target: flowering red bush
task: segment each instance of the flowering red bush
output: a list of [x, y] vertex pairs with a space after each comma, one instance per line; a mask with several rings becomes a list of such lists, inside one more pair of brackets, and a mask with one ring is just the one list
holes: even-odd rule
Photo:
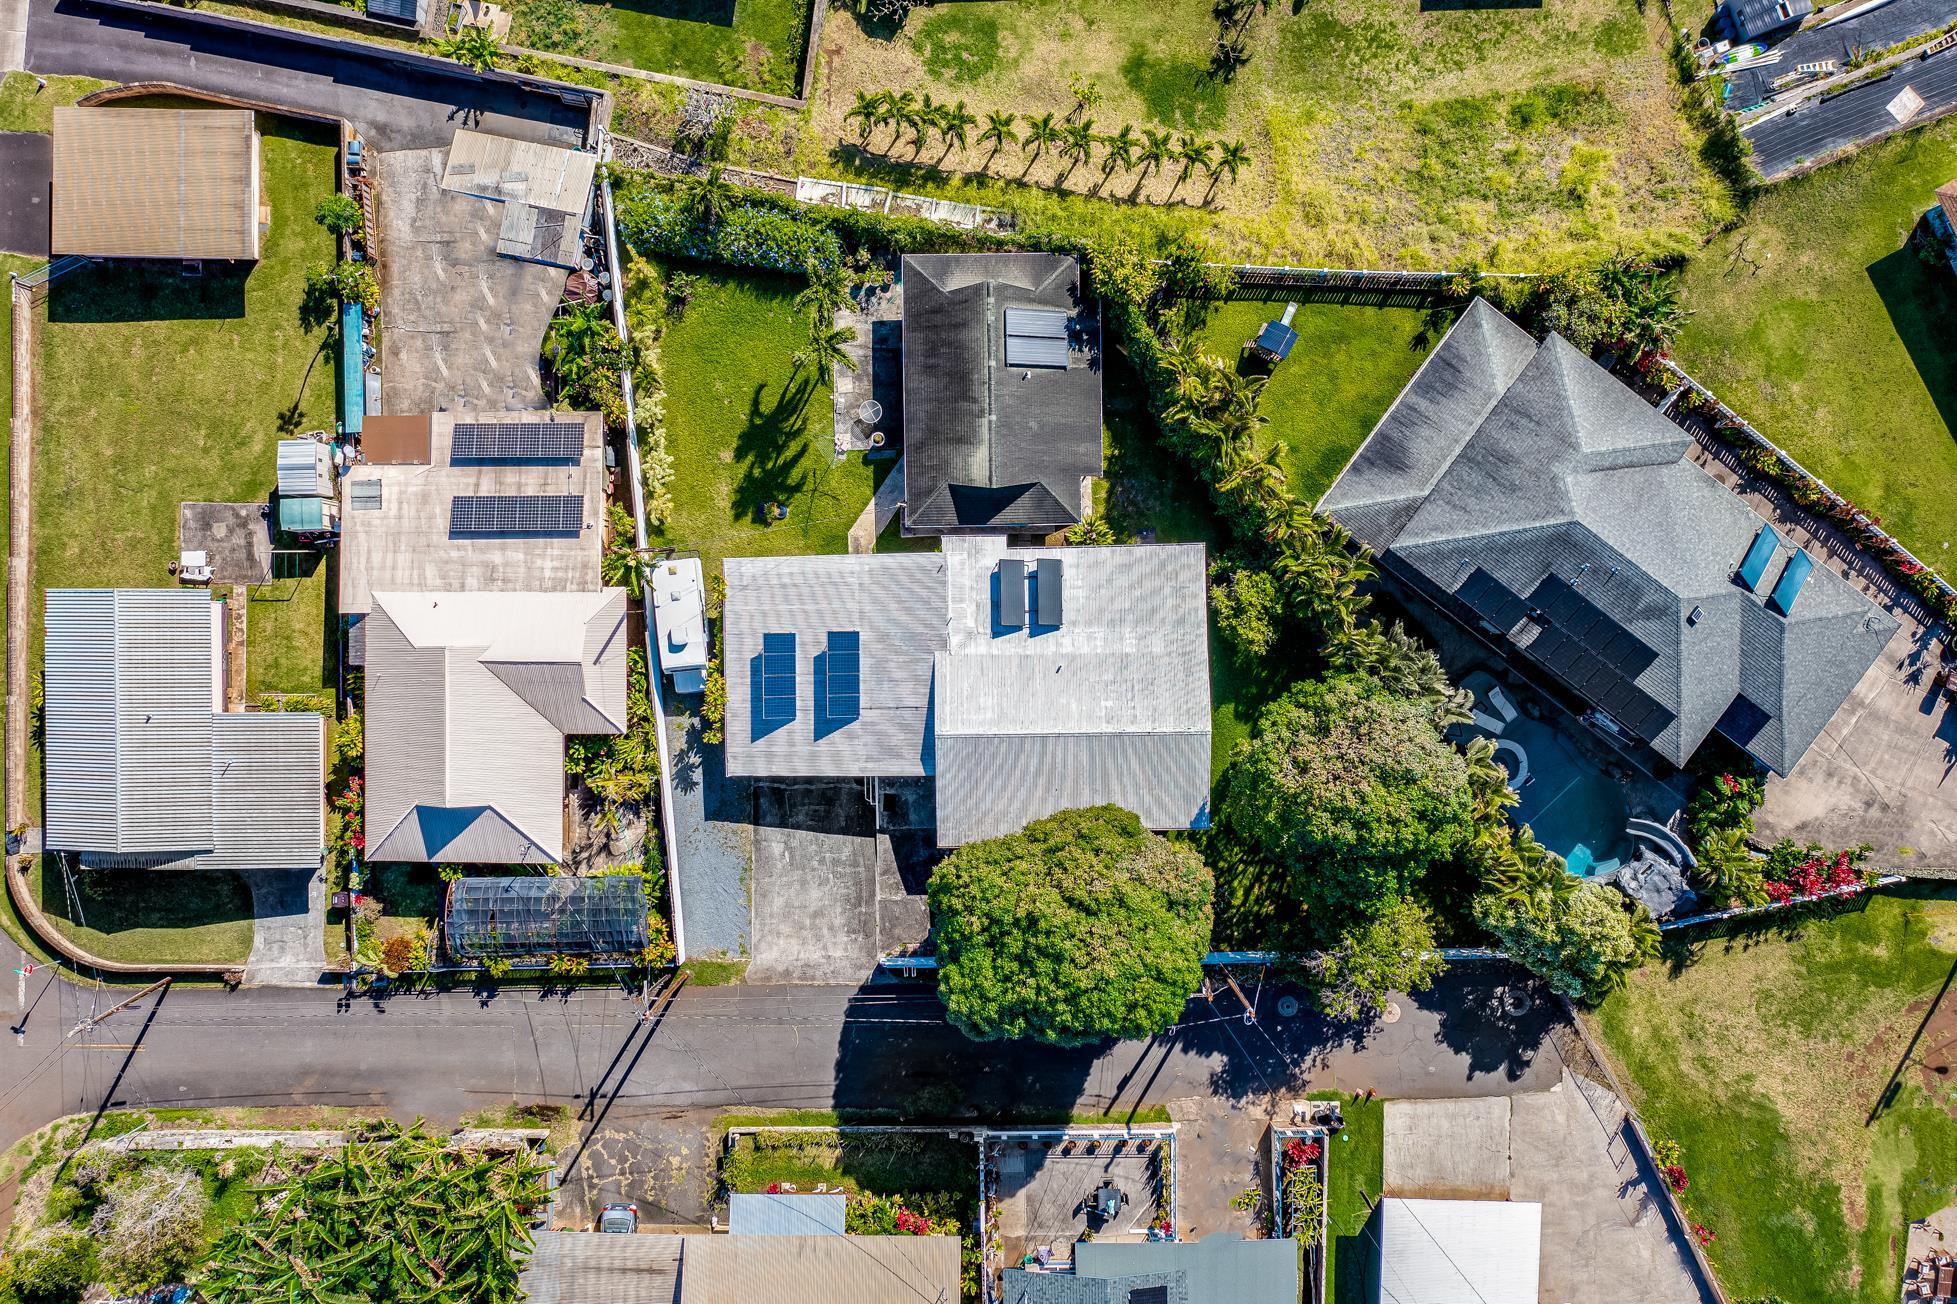
[[1704, 1225], [1694, 1222], [1691, 1226], [1691, 1231], [1698, 1243], [1702, 1248], [1710, 1245], [1716, 1238], [1715, 1233]]
[[768, 1184], [766, 1189], [766, 1193], [772, 1195], [781, 1194], [781, 1184], [778, 1182]]
[[1776, 878], [1769, 879], [1762, 885], [1770, 900], [1776, 903], [1783, 903], [1797, 896], [1809, 897], [1858, 885], [1863, 881], [1853, 852], [1843, 851], [1830, 858], [1810, 856]]
[[930, 1222], [922, 1216], [907, 1209], [899, 1208], [895, 1214], [896, 1229], [902, 1234], [922, 1236], [931, 1234], [932, 1230]]
[[1682, 1193], [1689, 1187], [1689, 1178], [1681, 1164], [1669, 1164], [1662, 1169], [1662, 1174], [1673, 1193]]
[[1321, 1143], [1314, 1141], [1309, 1142], [1294, 1138], [1286, 1142], [1283, 1151], [1283, 1160], [1285, 1168], [1293, 1168], [1316, 1163], [1322, 1154]]

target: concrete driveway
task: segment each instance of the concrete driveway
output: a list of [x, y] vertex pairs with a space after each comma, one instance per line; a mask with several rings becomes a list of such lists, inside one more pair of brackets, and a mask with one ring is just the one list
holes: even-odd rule
[[0, 132], [0, 251], [46, 257], [50, 241], [51, 136], [45, 134]]
[[324, 871], [284, 870], [252, 870], [241, 873], [252, 893], [254, 914], [253, 944], [245, 969], [247, 985], [311, 987], [318, 985], [325, 966], [323, 933], [325, 912]]
[[748, 977], [761, 983], [859, 983], [871, 978], [877, 963], [877, 852], [873, 813], [859, 782], [757, 783], [755, 790], [752, 886], [752, 959]]

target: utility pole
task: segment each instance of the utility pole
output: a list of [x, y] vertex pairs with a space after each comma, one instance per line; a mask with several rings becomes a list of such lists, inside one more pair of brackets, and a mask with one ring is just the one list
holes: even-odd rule
[[130, 996], [98, 1014], [91, 1015], [80, 1022], [66, 1035], [70, 1038], [92, 1029], [115, 1014], [135, 1004], [151, 994], [159, 992], [170, 984], [173, 979], [165, 977]]

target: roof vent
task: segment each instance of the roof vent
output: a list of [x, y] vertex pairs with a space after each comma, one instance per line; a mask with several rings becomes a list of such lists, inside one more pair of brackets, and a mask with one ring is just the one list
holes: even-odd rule
[[1696, 625], [1703, 617], [1703, 607], [1696, 604], [1686, 618], [1688, 625]]

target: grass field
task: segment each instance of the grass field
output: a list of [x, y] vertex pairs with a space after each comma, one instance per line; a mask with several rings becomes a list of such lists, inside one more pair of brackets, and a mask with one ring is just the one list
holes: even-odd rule
[[1745, 225], [1713, 241], [1684, 272], [1685, 301], [1694, 314], [1674, 350], [1681, 365], [1832, 487], [1875, 515], [1925, 561], [1947, 573], [1956, 562], [1947, 550], [1957, 541], [1957, 286], [1948, 270], [1926, 267], [1904, 243], [1938, 186], [1957, 174], [1957, 121], [1946, 121], [1869, 147], [1850, 159], [1773, 188], [1754, 206]]
[[[656, 533], [658, 543], [697, 550], [710, 567], [726, 556], [846, 552], [848, 530], [870, 500], [873, 473], [860, 454], [834, 460], [834, 417], [829, 387], [805, 375], [791, 375], [791, 359], [806, 339], [807, 320], [791, 303], [801, 284], [796, 278], [693, 267], [697, 287], [681, 316], [670, 323], [659, 348], [669, 452], [675, 465], [672, 515]], [[788, 519], [767, 524], [764, 511], [771, 502], [787, 505]]]
[[[312, 219], [313, 206], [334, 187], [336, 144], [331, 132], [278, 119], [261, 120], [265, 184], [273, 216], [260, 262], [246, 272], [224, 272], [211, 265], [202, 278], [184, 279], [174, 269], [87, 267], [53, 283], [41, 353], [42, 426], [35, 467], [35, 587], [167, 585], [166, 567], [178, 553], [178, 506], [183, 501], [264, 501], [275, 480], [274, 445], [283, 432], [334, 425], [335, 369], [322, 332], [302, 328], [296, 314], [307, 270], [333, 258], [333, 240]], [[323, 682], [328, 566], [317, 565], [302, 579], [275, 581], [250, 595], [248, 691], [317, 691]]]
[[39, 857], [28, 873], [29, 883], [42, 907], [65, 936], [101, 959], [145, 963], [243, 963], [249, 955], [253, 934], [252, 894], [240, 876], [226, 871], [76, 871], [67, 882], [47, 857]]
[[1366, 1231], [1372, 1208], [1382, 1194], [1385, 1101], [1353, 1097], [1333, 1092], [1314, 1092], [1310, 1099], [1339, 1099], [1345, 1127], [1330, 1144], [1327, 1199], [1329, 1252], [1327, 1298], [1339, 1304], [1373, 1304], [1367, 1287], [1377, 1251]]
[[790, 96], [797, 94], [812, 0], [516, 0], [508, 6], [513, 16], [511, 43], [535, 50], [572, 55], [658, 72]]
[[[1121, 222], [1120, 208], [1066, 208], [1056, 195], [1099, 195], [1129, 210], [1218, 211], [1208, 224], [1221, 247], [1266, 261], [1316, 265], [1439, 267], [1474, 261], [1515, 271], [1624, 244], [1689, 250], [1729, 212], [1729, 202], [1697, 161], [1697, 141], [1675, 111], [1661, 15], [1630, 0], [1574, 0], [1548, 7], [1430, 7], [1393, 0], [1322, 0], [1253, 12], [1243, 43], [1251, 59], [1228, 81], [1210, 72], [1219, 25], [1208, 0], [1126, 0], [1085, 8], [1055, 0], [917, 7], [897, 33], [839, 14], [825, 26], [812, 126], [798, 162], [919, 187], [1030, 210], [1056, 226]], [[845, 117], [857, 92], [902, 87], [965, 105], [982, 120], [991, 109], [1066, 119], [1076, 109], [1070, 78], [1091, 80], [1101, 98], [1085, 111], [1099, 134], [1155, 128], [1244, 143], [1254, 160], [1237, 181], [1168, 169], [1072, 164], [1058, 153], [980, 144], [948, 148], [935, 138], [918, 148], [886, 126], [865, 139]], [[758, 131], [746, 145], [763, 157], [780, 146]]]
[[14, 70], [0, 77], [0, 131], [48, 133], [52, 131], [53, 109], [71, 105], [83, 95], [110, 84], [93, 78], [72, 76], [52, 76], [47, 78], [47, 89], [38, 89], [34, 75]]
[[[1425, 358], [1424, 311], [1412, 308], [1320, 304], [1301, 304], [1291, 323], [1299, 336], [1292, 355], [1269, 375], [1260, 410], [1270, 420], [1267, 430], [1287, 445], [1286, 471], [1293, 491], [1314, 503], [1341, 470]], [[1218, 304], [1200, 337], [1204, 349], [1235, 363], [1245, 341], [1254, 337], [1265, 322], [1281, 317], [1285, 305], [1280, 301]]]
[[[1837, 918], [1705, 943], [1687, 968], [1647, 965], [1596, 1016], [1611, 1053], [1629, 1073], [1630, 1089], [1655, 1139], [1679, 1141], [1690, 1183], [1682, 1198], [1692, 1217], [1716, 1234], [1707, 1251], [1728, 1292], [1737, 1299], [1776, 1293], [1791, 1304], [1894, 1301], [1901, 1277], [1896, 1255], [1907, 1222], [1957, 1202], [1957, 1091], [1950, 1082], [1957, 995], [1945, 992], [1957, 971], [1957, 892], [1923, 888], [1879, 896]], [[1944, 1008], [1934, 1020], [1925, 1020], [1940, 995]]]

